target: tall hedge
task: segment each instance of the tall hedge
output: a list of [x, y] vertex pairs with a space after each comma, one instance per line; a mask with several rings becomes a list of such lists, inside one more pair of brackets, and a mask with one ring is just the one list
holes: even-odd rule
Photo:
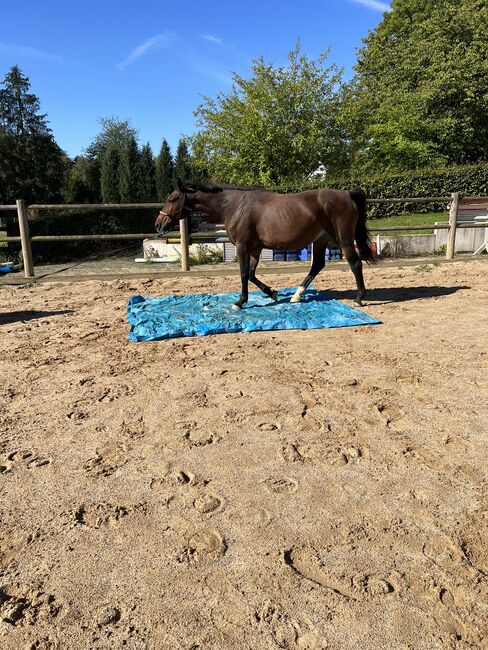
[[[354, 187], [361, 187], [366, 193], [369, 198], [391, 198], [441, 196], [449, 196], [456, 191], [465, 196], [488, 196], [488, 163], [474, 165], [454, 166], [443, 168], [425, 169], [397, 174], [380, 175], [361, 177], [350, 177], [328, 178], [321, 181], [317, 180], [304, 182], [300, 187], [279, 188], [279, 191], [290, 192], [322, 187], [332, 187], [340, 189], [348, 189]], [[414, 212], [434, 212], [446, 209], [445, 204], [439, 203], [411, 204], [392, 204], [368, 205], [368, 213], [370, 217], [378, 218]]]

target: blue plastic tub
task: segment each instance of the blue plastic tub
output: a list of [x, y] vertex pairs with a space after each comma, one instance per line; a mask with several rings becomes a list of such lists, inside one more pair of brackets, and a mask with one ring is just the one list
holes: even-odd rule
[[299, 251], [295, 250], [293, 251], [287, 251], [286, 256], [287, 261], [298, 261], [299, 259]]

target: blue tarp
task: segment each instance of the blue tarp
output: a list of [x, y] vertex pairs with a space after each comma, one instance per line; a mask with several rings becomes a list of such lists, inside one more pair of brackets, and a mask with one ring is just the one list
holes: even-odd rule
[[170, 296], [162, 298], [145, 298], [139, 295], [131, 296], [128, 305], [128, 318], [130, 325], [129, 341], [159, 340], [187, 336], [202, 336], [210, 334], [245, 332], [263, 330], [308, 329], [342, 327], [381, 323], [376, 319], [372, 318], [360, 310], [351, 308], [333, 299], [327, 299], [326, 293], [309, 288], [299, 303], [288, 302], [296, 289], [289, 288], [280, 291], [276, 304], [259, 291], [250, 293], [248, 302], [242, 310], [233, 311], [230, 306], [239, 299], [239, 292], [223, 294], [204, 294], [184, 296]]

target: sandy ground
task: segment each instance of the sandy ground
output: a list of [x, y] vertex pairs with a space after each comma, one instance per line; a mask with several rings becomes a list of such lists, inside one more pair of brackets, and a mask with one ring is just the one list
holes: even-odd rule
[[[371, 297], [364, 310], [384, 321], [382, 325], [330, 330], [269, 332], [128, 344], [125, 303], [131, 294], [157, 295], [238, 289], [238, 278], [91, 282], [0, 288], [0, 508], [0, 646], [4, 649], [302, 649], [485, 648], [488, 616], [487, 480], [486, 446], [488, 405], [488, 262], [481, 260], [447, 265], [428, 264], [405, 268], [368, 268], [365, 274]], [[353, 275], [329, 268], [314, 285], [351, 304]], [[270, 276], [273, 286], [296, 286], [298, 275]]]

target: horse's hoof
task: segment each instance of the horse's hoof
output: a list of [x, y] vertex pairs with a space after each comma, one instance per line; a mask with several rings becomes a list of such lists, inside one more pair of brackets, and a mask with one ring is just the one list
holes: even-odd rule
[[305, 291], [306, 290], [302, 287], [299, 287], [296, 291], [295, 293], [290, 300], [291, 304], [292, 303], [300, 302], [303, 294]]
[[363, 305], [362, 301], [359, 301], [355, 300], [354, 302], [354, 306], [362, 307]]
[[234, 305], [231, 305], [231, 309], [237, 311], [242, 309], [242, 307], [236, 304], [232, 304]]

